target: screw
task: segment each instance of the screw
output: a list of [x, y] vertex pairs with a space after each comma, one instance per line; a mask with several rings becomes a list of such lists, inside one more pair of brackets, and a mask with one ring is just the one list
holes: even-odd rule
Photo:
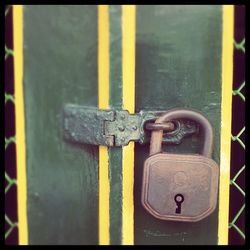
[[125, 119], [125, 115], [123, 114], [122, 113], [120, 117], [123, 121]]

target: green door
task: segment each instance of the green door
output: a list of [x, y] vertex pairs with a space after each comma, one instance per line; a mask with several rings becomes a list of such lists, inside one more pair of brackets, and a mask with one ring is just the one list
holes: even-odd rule
[[[192, 108], [198, 110], [206, 116], [212, 122], [215, 132], [215, 144], [213, 157], [219, 164], [220, 158], [220, 124], [221, 96], [221, 66], [222, 6], [181, 6], [137, 6], [136, 54], [136, 93], [136, 110], [147, 109], [155, 110], [159, 109], [164, 110], [181, 107], [186, 108]], [[135, 244], [177, 244], [181, 245], [192, 244], [217, 244], [218, 224], [218, 208], [212, 215], [201, 221], [196, 223], [161, 221], [150, 215], [141, 205], [141, 186], [143, 163], [149, 152], [148, 144], [144, 148], [136, 144], [135, 163], [136, 168], [135, 175]], [[185, 138], [181, 144], [177, 146], [168, 145], [163, 148], [166, 152], [193, 153], [197, 152], [197, 146], [201, 146], [201, 138], [194, 135], [190, 138]]]
[[93, 106], [97, 106], [97, 6], [23, 6], [23, 17], [24, 31], [23, 35], [24, 45], [23, 55], [24, 61], [24, 76], [23, 80], [24, 88], [25, 108], [27, 171], [27, 198], [28, 232], [29, 244], [98, 244], [98, 146], [76, 145], [64, 142], [62, 130], [63, 122], [62, 111], [65, 104], [70, 103]]
[[[225, 164], [230, 157], [227, 144], [230, 140], [228, 129], [222, 131], [221, 127], [231, 106], [230, 100], [223, 98], [231, 88], [232, 32], [232, 6], [227, 7], [218, 5], [186, 6], [182, 5], [94, 6], [83, 5], [77, 6], [35, 6], [22, 6], [23, 42], [23, 77], [25, 140], [25, 155], [26, 163], [23, 171], [27, 178], [27, 201], [19, 199], [19, 215], [27, 224], [20, 227], [19, 235], [27, 235], [22, 244], [41, 244], [94, 245], [98, 244], [173, 245], [209, 245], [226, 244], [227, 228], [229, 174], [229, 166]], [[223, 191], [226, 197], [219, 196], [217, 209], [208, 217], [196, 223], [163, 221], [152, 217], [141, 205], [141, 193], [143, 164], [149, 153], [149, 144], [142, 145], [132, 142], [122, 147], [109, 147], [69, 142], [63, 138], [63, 110], [66, 104], [72, 104], [103, 109], [127, 110], [133, 114], [141, 110], [152, 111], [157, 110], [166, 111], [173, 108], [189, 108], [198, 110], [206, 116], [212, 124], [215, 132], [213, 158], [221, 167], [219, 195]], [[202, 144], [202, 137], [196, 134], [186, 138], [178, 145], [164, 145], [163, 150], [171, 153], [196, 153]], [[27, 207], [26, 211], [20, 210]]]

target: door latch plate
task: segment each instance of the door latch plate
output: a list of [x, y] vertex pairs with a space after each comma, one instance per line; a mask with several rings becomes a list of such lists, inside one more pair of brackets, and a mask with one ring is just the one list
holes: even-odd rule
[[[166, 111], [145, 111], [143, 110], [135, 114], [131, 114], [125, 110], [102, 110], [95, 107], [89, 107], [71, 104], [67, 104], [64, 108], [63, 125], [63, 133], [66, 140], [76, 143], [80, 143], [96, 145], [115, 146], [126, 146], [131, 140], [143, 144], [150, 141], [150, 131], [148, 131], [144, 128], [145, 122], [153, 121], [164, 113]], [[189, 121], [180, 121], [178, 123], [178, 130], [164, 134], [163, 143], [168, 143], [179, 144], [184, 137], [198, 132], [198, 125]]]

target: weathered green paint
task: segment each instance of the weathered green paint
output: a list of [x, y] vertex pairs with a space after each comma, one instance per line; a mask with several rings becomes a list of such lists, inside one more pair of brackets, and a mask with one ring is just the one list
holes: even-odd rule
[[109, 104], [111, 108], [122, 109], [122, 53], [122, 34], [121, 17], [122, 11], [120, 5], [110, 5], [109, 8], [109, 45], [110, 59], [109, 57], [110, 63], [110, 97]]
[[122, 230], [121, 232], [122, 224], [122, 148], [120, 147], [117, 147], [113, 148], [109, 148], [109, 168], [110, 190], [110, 244], [113, 245], [120, 245], [121, 243], [121, 238]]
[[74, 145], [63, 140], [63, 108], [66, 103], [72, 103], [80, 105], [97, 106], [97, 6], [48, 6], [34, 5], [32, 6], [24, 6], [24, 79], [27, 162], [28, 196], [28, 224], [29, 244], [98, 244], [98, 146], [82, 145]]
[[[221, 81], [221, 72], [222, 6], [176, 6], [172, 5], [166, 6], [158, 6], [137, 6], [136, 51], [136, 111], [143, 110], [167, 110], [179, 107], [196, 109], [202, 112], [211, 122], [215, 130], [215, 138], [214, 159], [218, 164], [220, 151], [219, 138], [220, 133]], [[218, 209], [209, 217], [199, 222], [194, 223], [172, 222], [159, 220], [147, 213], [141, 204], [141, 185], [143, 164], [149, 152], [149, 145], [143, 146], [137, 144], [135, 151], [135, 182], [134, 186], [135, 212], [135, 244], [143, 244], [147, 245], [156, 244], [179, 244], [183, 245], [188, 244], [194, 245], [199, 244], [217, 244]], [[195, 152], [202, 141], [201, 137], [192, 136], [191, 138], [185, 138], [179, 146], [166, 145], [163, 150], [171, 152]]]
[[[109, 47], [110, 53], [110, 97], [109, 102], [110, 108], [122, 109], [122, 60], [121, 56], [122, 56], [121, 38], [122, 34], [121, 25], [121, 13], [122, 13], [120, 5], [110, 5], [109, 8], [109, 35], [110, 43]], [[110, 244], [115, 245], [120, 245], [121, 241], [122, 215], [122, 147], [118, 148], [109, 148], [109, 167], [110, 189]]]
[[[93, 107], [97, 107], [97, 6], [24, 6], [24, 89], [25, 95], [28, 195], [28, 224], [30, 244], [98, 244], [98, 146], [74, 144], [63, 139], [63, 107], [68, 103]], [[222, 6], [137, 6], [136, 53], [136, 112], [143, 110], [167, 110], [177, 107], [185, 107], [199, 110], [208, 117], [215, 129], [215, 141], [214, 158], [219, 164], [219, 155], [221, 75], [221, 38]], [[157, 220], [146, 212], [141, 205], [141, 191], [142, 169], [145, 158], [148, 156], [149, 145], [135, 144], [135, 244], [217, 244], [218, 210], [201, 222], [191, 223], [170, 222]], [[110, 6], [110, 109], [122, 109], [121, 20], [121, 6]], [[122, 212], [122, 148], [109, 148], [110, 208], [110, 244], [121, 244]], [[200, 137], [193, 136], [184, 139], [181, 145], [169, 145], [162, 147], [170, 152], [195, 152], [202, 142]]]
[[[75, 143], [110, 146], [125, 146], [131, 141], [142, 143], [149, 143], [151, 134], [150, 130], [144, 128], [149, 125], [156, 125], [153, 121], [164, 113], [161, 111], [141, 111], [135, 114], [131, 114], [126, 110], [122, 110], [108, 109], [104, 110], [93, 107], [70, 104], [66, 104], [63, 113], [63, 137], [70, 142]], [[181, 120], [175, 121], [176, 127], [172, 122], [173, 130], [169, 133], [164, 133], [164, 136], [162, 140], [163, 143], [170, 143], [179, 144], [182, 140], [185, 137], [198, 132], [198, 125], [193, 122]]]

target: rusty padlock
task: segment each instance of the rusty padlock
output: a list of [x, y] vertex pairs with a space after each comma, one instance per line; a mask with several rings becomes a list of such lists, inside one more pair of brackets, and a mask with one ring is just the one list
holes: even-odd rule
[[144, 164], [142, 187], [142, 204], [148, 212], [158, 219], [176, 221], [195, 222], [205, 218], [213, 212], [216, 207], [217, 200], [219, 173], [219, 168], [216, 162], [211, 159], [213, 146], [213, 128], [208, 119], [198, 112], [188, 109], [175, 109], [169, 111], [155, 121], [155, 123], [163, 123], [180, 119], [188, 119], [197, 122], [200, 126], [204, 134], [204, 142], [201, 154], [184, 154], [162, 153], [161, 149], [163, 130], [152, 131], [150, 146], [150, 155], [146, 160]]

